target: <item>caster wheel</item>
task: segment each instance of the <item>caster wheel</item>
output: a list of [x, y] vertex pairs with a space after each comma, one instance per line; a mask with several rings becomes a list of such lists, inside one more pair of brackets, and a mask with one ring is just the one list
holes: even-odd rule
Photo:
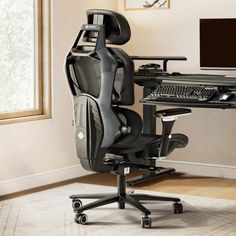
[[141, 224], [142, 228], [151, 228], [151, 218], [147, 216], [143, 217], [142, 216]]
[[73, 199], [72, 202], [72, 206], [74, 210], [78, 210], [82, 205], [82, 202], [78, 199]]
[[180, 203], [174, 203], [173, 206], [173, 213], [175, 214], [179, 214], [183, 213], [183, 205]]
[[85, 214], [79, 214], [79, 213], [75, 215], [75, 221], [76, 223], [84, 225], [87, 224], [88, 220], [88, 216]]

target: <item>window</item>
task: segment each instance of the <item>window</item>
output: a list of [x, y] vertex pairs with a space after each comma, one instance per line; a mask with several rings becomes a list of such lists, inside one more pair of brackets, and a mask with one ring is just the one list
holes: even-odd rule
[[49, 14], [50, 10], [49, 5], [49, 1], [45, 0], [0, 0], [0, 121], [12, 119], [26, 117], [38, 117], [42, 115], [49, 115], [50, 111], [49, 101], [50, 79], [50, 35], [49, 31], [50, 21]]

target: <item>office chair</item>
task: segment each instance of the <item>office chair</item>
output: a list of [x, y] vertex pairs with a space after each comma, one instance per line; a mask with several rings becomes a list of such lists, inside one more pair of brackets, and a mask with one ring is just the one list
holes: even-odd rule
[[[183, 213], [183, 208], [179, 198], [163, 197], [140, 194], [126, 193], [126, 184], [125, 175], [134, 169], [143, 169], [153, 171], [158, 167], [139, 164], [139, 159], [149, 159], [149, 147], [152, 146], [157, 152], [152, 154], [161, 157], [166, 156], [176, 148], [185, 147], [188, 142], [188, 138], [182, 134], [171, 134], [172, 127], [177, 117], [182, 115], [189, 114], [192, 110], [181, 108], [158, 111], [154, 114], [162, 119], [163, 127], [162, 135], [142, 134], [142, 120], [138, 114], [134, 111], [123, 107], [133, 105], [134, 101], [134, 64], [130, 57], [120, 48], [108, 47], [109, 44], [116, 45], [122, 45], [129, 41], [131, 34], [129, 25], [126, 19], [121, 15], [115, 12], [104, 10], [87, 10], [88, 24], [83, 25], [75, 41], [73, 46], [66, 59], [65, 68], [66, 75], [71, 92], [73, 96], [74, 108], [75, 134], [77, 154], [83, 168], [87, 170], [102, 173], [112, 173], [117, 175], [118, 190], [116, 194], [107, 195], [103, 194], [82, 194], [70, 196], [75, 214], [75, 221], [80, 224], [86, 224], [88, 220], [87, 215], [83, 212], [90, 209], [117, 202], [119, 209], [124, 209], [126, 203], [140, 210], [144, 215], [141, 220], [142, 228], [150, 228], [151, 224], [150, 211], [139, 202], [144, 201], [168, 201], [173, 202], [173, 213]], [[83, 206], [80, 199], [97, 199], [99, 200]]]

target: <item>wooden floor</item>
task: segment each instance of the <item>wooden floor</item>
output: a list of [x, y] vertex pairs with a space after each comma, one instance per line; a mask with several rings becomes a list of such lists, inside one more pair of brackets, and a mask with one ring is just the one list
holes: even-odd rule
[[[160, 177], [155, 180], [150, 181], [139, 185], [135, 185], [132, 189], [143, 189], [153, 191], [170, 193], [183, 194], [197, 196], [201, 196], [217, 198], [233, 200], [236, 200], [236, 180], [219, 178], [204, 177], [196, 176], [192, 176], [184, 174], [178, 173], [174, 173], [176, 174]], [[81, 183], [95, 184], [102, 185], [112, 186], [116, 186], [116, 177], [108, 174], [95, 174], [84, 177], [75, 180]]]
[[[142, 189], [152, 191], [171, 193], [190, 195], [197, 196], [201, 196], [224, 199], [236, 200], [236, 180], [229, 179], [217, 178], [195, 176], [179, 173], [174, 173], [176, 174], [159, 177], [154, 180], [137, 185], [136, 185], [130, 189]], [[116, 186], [116, 176], [109, 174], [93, 174], [86, 176], [53, 184], [24, 191], [3, 196], [0, 196], [0, 201], [3, 200], [14, 198], [24, 195], [66, 185], [77, 182], [82, 183], [102, 185], [111, 186]]]

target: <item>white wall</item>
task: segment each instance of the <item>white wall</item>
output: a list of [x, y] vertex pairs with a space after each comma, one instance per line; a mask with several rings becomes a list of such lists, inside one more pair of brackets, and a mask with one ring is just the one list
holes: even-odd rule
[[[125, 47], [129, 54], [142, 55], [163, 55], [187, 56], [188, 62], [169, 62], [170, 71], [178, 71], [184, 73], [197, 73], [236, 74], [236, 72], [204, 71], [200, 71], [199, 62], [199, 18], [205, 18], [236, 17], [236, 0], [230, 0], [225, 1], [219, 0], [183, 0], [181, 1], [171, 0], [170, 5], [170, 9], [166, 10], [128, 11], [124, 11], [123, 0], [118, 0], [118, 9], [128, 20], [131, 26], [132, 32], [132, 37], [130, 42]], [[190, 140], [188, 147], [184, 149], [175, 151], [170, 157], [171, 160], [179, 161], [194, 162], [209, 164], [236, 166], [236, 153], [235, 149], [236, 137], [236, 121], [235, 123], [236, 110], [231, 110], [193, 109], [193, 114], [189, 117], [179, 119], [176, 124], [175, 131], [187, 134]], [[137, 101], [141, 96], [142, 90], [137, 87]], [[136, 107], [137, 111], [141, 111], [141, 105]]]
[[[86, 22], [86, 9], [95, 8], [103, 8], [116, 10], [117, 6], [116, 0], [101, 0], [97, 1], [87, 0], [53, 0], [52, 3], [52, 67], [53, 72], [52, 83], [52, 96], [53, 118], [48, 120], [44, 120], [24, 123], [5, 125], [0, 126], [0, 195], [47, 183], [65, 179], [72, 177], [71, 175], [58, 177], [56, 175], [65, 174], [65, 168], [73, 167], [79, 163], [76, 157], [74, 139], [74, 134], [72, 125], [72, 103], [69, 91], [63, 71], [64, 59], [74, 40], [77, 35], [81, 25]], [[57, 171], [55, 177], [53, 174], [50, 180], [43, 178], [41, 172], [47, 172], [47, 177], [50, 172], [62, 168], [64, 172]], [[14, 182], [19, 178], [23, 181], [14, 189], [7, 188], [5, 191], [2, 186], [10, 186], [14, 187]], [[30, 179], [30, 184], [26, 185], [23, 178]], [[71, 174], [76, 176], [76, 173]]]

